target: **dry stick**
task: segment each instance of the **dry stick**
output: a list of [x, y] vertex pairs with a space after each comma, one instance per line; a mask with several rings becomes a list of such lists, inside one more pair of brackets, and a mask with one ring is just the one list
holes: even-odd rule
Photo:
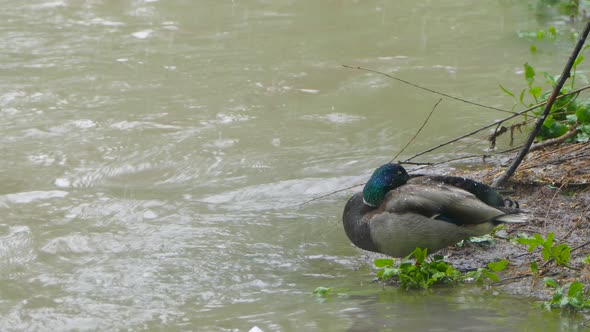
[[357, 67], [346, 65], [341, 65], [346, 68], [361, 70], [378, 74], [401, 82], [408, 85], [442, 96], [476, 106], [502, 112], [514, 114], [514, 112], [494, 107], [481, 104], [450, 95], [428, 88], [419, 85], [399, 78], [386, 73], [371, 69], [358, 66]]
[[565, 134], [559, 137], [551, 139], [546, 140], [534, 145], [530, 148], [530, 151], [535, 151], [550, 145], [559, 144], [563, 142], [567, 139], [573, 137], [576, 133], [577, 135], [578, 129], [576, 128], [572, 128]]
[[520, 279], [532, 276], [534, 275], [528, 273], [526, 274], [520, 275], [512, 277], [509, 277], [498, 281], [493, 283], [493, 285], [497, 285], [507, 281]]
[[[521, 166], [521, 170], [532, 168], [543, 164], [536, 164], [535, 166], [534, 162], [538, 160], [542, 160], [547, 158], [548, 156], [552, 156], [558, 154], [566, 155], [571, 152], [571, 148], [566, 146], [567, 147], [560, 147], [555, 150], [546, 151], [538, 154], [536, 156], [532, 157], [527, 160], [527, 164]], [[545, 146], [543, 143], [547, 141], [544, 141], [540, 143], [532, 146], [530, 151], [534, 151], [536, 146], [540, 146], [539, 149]], [[555, 139], [546, 140], [551, 141], [558, 143], [561, 143], [557, 140], [564, 136], [570, 136], [569, 132]], [[584, 152], [585, 148], [583, 147], [579, 150], [576, 146], [576, 150]], [[574, 133], [578, 132], [576, 130]], [[551, 162], [552, 160], [548, 161]], [[547, 163], [549, 162], [544, 162]]]
[[294, 206], [298, 207], [317, 200], [333, 195], [333, 194], [341, 192], [357, 187], [366, 184], [364, 183], [360, 183], [362, 184], [358, 184], [351, 186], [331, 192], [330, 193], [315, 197], [309, 200], [308, 200]]
[[572, 53], [551, 95], [548, 100], [542, 115], [538, 118], [536, 124], [519, 153], [502, 176], [501, 176], [493, 182], [493, 186], [498, 187], [503, 186], [514, 173], [528, 152], [534, 140], [542, 126], [550, 111], [552, 106], [566, 81], [570, 76], [571, 69], [578, 55], [581, 50], [590, 31], [590, 21], [588, 21], [581, 36], [580, 37], [577, 44]]
[[[547, 103], [547, 101], [538, 104], [521, 111], [502, 119], [496, 121], [490, 124], [478, 129], [443, 143], [439, 145], [421, 152], [405, 160], [404, 163], [423, 155], [443, 147], [480, 132], [512, 119], [516, 117], [520, 116], [540, 107], [541, 107]], [[559, 99], [585, 90], [590, 89], [590, 85], [588, 85], [561, 95], [556, 98]]]
[[590, 244], [590, 241], [588, 241], [584, 243], [580, 245], [579, 245], [576, 247], [570, 250], [572, 251], [569, 252], [573, 252], [577, 250]]
[[442, 98], [435, 103], [435, 104], [427, 117], [420, 127], [416, 132], [414, 135], [398, 153], [391, 159], [390, 163], [394, 161], [400, 154], [404, 152], [406, 148], [410, 145], [419, 134], [425, 126], [434, 112], [436, 108], [442, 100]]

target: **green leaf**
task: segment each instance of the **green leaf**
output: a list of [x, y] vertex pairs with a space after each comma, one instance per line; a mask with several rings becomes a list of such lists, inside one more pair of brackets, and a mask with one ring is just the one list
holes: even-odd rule
[[459, 277], [461, 275], [460, 271], [451, 266], [448, 266], [447, 270], [445, 272], [447, 275], [452, 277], [455, 278]]
[[576, 114], [567, 114], [566, 117], [567, 123], [571, 125], [577, 123], [578, 119]]
[[524, 103], [524, 95], [526, 91], [526, 89], [523, 89], [520, 94], [519, 99], [519, 100], [523, 105]]
[[584, 59], [584, 57], [580, 54], [576, 59], [573, 64], [572, 68], [575, 70], [575, 69], [579, 63], [581, 63]]
[[579, 122], [582, 123], [590, 123], [590, 107], [587, 107], [587, 105], [583, 105], [575, 113]]
[[545, 285], [555, 288], [558, 288], [559, 286], [557, 282], [553, 279], [549, 277], [545, 277], [544, 280]]
[[515, 95], [508, 90], [506, 88], [501, 85], [499, 85], [499, 86], [503, 92], [512, 97], [515, 98]]
[[554, 38], [557, 34], [557, 31], [555, 27], [554, 26], [550, 26], [548, 29], [548, 31]]
[[525, 72], [525, 78], [528, 83], [529, 86], [531, 86], [534, 81], [535, 77], [535, 73], [534, 68], [527, 63], [524, 64]]
[[393, 266], [393, 259], [377, 259], [375, 260], [374, 261], [374, 266], [382, 268], [388, 266]]
[[568, 292], [568, 297], [577, 298], [582, 302], [583, 300], [583, 286], [582, 282], [578, 281], [574, 281], [570, 286]]
[[563, 266], [568, 264], [570, 260], [570, 255], [571, 247], [566, 244], [559, 244], [552, 248], [551, 249], [551, 255], [555, 260], [556, 263]]
[[412, 264], [408, 262], [404, 262], [399, 265], [399, 269], [405, 271], [409, 271], [413, 266]]
[[584, 143], [590, 141], [590, 134], [589, 134], [586, 132], [582, 131], [578, 133], [575, 138], [575, 141], [579, 143]]
[[535, 274], [537, 274], [539, 270], [538, 264], [537, 261], [532, 261], [530, 264], [530, 268], [532, 273]]
[[485, 270], [482, 270], [483, 274], [489, 279], [495, 282], [498, 282], [500, 280], [496, 273]]
[[555, 121], [552, 115], [548, 115], [543, 124], [543, 127], [548, 128], [550, 128], [553, 124]]
[[590, 124], [583, 124], [585, 125], [581, 125], [577, 128], [582, 132], [583, 132], [587, 134], [590, 134]]
[[443, 272], [447, 270], [449, 266], [449, 264], [448, 263], [439, 261], [440, 262], [434, 262], [429, 265], [433, 268], [433, 271], [439, 272]]
[[434, 273], [431, 277], [431, 279], [436, 280], [446, 277], [446, 273], [442, 272], [438, 272]]
[[529, 94], [530, 94], [537, 100], [541, 97], [542, 89], [540, 86], [534, 86], [536, 87], [531, 87], [529, 90]]
[[495, 272], [499, 272], [505, 270], [508, 265], [508, 260], [500, 260], [502, 261], [495, 262], [491, 262], [488, 264], [488, 268]]
[[546, 139], [559, 137], [563, 135], [568, 132], [568, 126], [558, 121], [553, 120], [548, 117], [545, 121], [540, 131], [538, 136], [542, 139]]
[[378, 277], [384, 282], [390, 279], [395, 276], [399, 275], [401, 271], [400, 269], [389, 267], [385, 267], [385, 268], [379, 271], [378, 273]]
[[425, 261], [427, 254], [427, 249], [416, 248], [412, 253], [416, 260], [416, 264], [421, 264]]
[[518, 243], [528, 245], [528, 251], [531, 252], [538, 246], [542, 245], [543, 241], [544, 242], [542, 238], [540, 242], [538, 239], [534, 238], [518, 238], [517, 241]]
[[[552, 247], [555, 235], [553, 232], [549, 232], [551, 233], [548, 233], [546, 240], [543, 247], [550, 248]], [[542, 239], [542, 238], [539, 234], [535, 234], [535, 238]]]
[[326, 287], [317, 287], [312, 293], [318, 296], [325, 297], [332, 293], [332, 288]]
[[555, 86], [557, 82], [555, 77], [546, 72], [543, 72], [543, 74], [547, 82], [553, 86]]
[[530, 51], [533, 55], [534, 54], [537, 52], [537, 47], [533, 44], [531, 44], [530, 47]]

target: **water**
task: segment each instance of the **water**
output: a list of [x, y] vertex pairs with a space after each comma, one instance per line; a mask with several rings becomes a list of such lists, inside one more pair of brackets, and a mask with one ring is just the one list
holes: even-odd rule
[[[265, 331], [294, 330], [424, 330], [439, 331], [576, 330], [580, 323], [538, 309], [536, 300], [511, 297], [478, 288], [439, 289], [426, 294], [387, 289], [371, 282], [375, 274], [360, 252], [348, 242], [341, 227], [341, 209], [352, 191], [345, 191], [298, 208], [297, 203], [364, 181], [371, 170], [394, 155], [419, 126], [439, 97], [374, 74], [343, 68], [342, 64], [383, 70], [439, 90], [493, 106], [510, 108], [513, 102], [498, 89], [498, 83], [515, 90], [523, 85], [520, 64], [530, 60], [527, 42], [517, 37], [517, 32], [539, 29], [539, 24], [524, 3], [504, 1], [473, 4], [468, 1], [200, 1], [3, 1], [0, 16], [1, 69], [0, 92], [0, 210], [0, 330], [160, 330], [247, 331], [256, 325]], [[504, 115], [445, 99], [416, 142], [403, 155], [408, 156]], [[538, 69], [560, 72], [570, 47], [551, 43], [534, 60]], [[310, 295], [317, 285], [341, 289], [343, 294], [324, 301]]]

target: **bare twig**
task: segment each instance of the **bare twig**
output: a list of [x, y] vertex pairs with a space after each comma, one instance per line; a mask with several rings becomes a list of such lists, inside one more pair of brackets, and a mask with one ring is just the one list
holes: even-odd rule
[[351, 69], [355, 69], [375, 73], [399, 81], [403, 83], [435, 94], [452, 99], [476, 106], [488, 109], [506, 113], [514, 113], [514, 112], [494, 107], [481, 104], [471, 101], [457, 97], [444, 93], [428, 88], [419, 85], [383, 72], [372, 69], [356, 66], [342, 65], [343, 67]]
[[561, 143], [577, 134], [578, 130], [575, 126], [574, 128], [570, 129], [567, 133], [559, 137], [551, 139], [549, 139], [533, 145], [528, 152], [538, 150], [547, 146], [560, 144]]
[[520, 279], [532, 276], [533, 275], [528, 273], [526, 274], [520, 275], [503, 279], [493, 283], [493, 285], [497, 285], [503, 283], [507, 281]]
[[[445, 142], [434, 147], [421, 152], [415, 155], [410, 158], [405, 160], [405, 162], [412, 160], [418, 157], [438, 149], [456, 142], [460, 140], [485, 130], [522, 115], [532, 111], [543, 106], [547, 104], [547, 100], [543, 102], [535, 105], [499, 120], [485, 126], [458, 137]], [[556, 98], [558, 99], [563, 98], [572, 94], [581, 92], [585, 90], [590, 89], [590, 85], [588, 85], [561, 95]]]
[[442, 100], [442, 98], [435, 103], [435, 104], [427, 117], [420, 127], [416, 132], [414, 135], [398, 153], [392, 158], [390, 162], [391, 162], [396, 159], [399, 155], [403, 153], [403, 152], [414, 140], [422, 130], [425, 126], [434, 112], [436, 108]]
[[358, 184], [341, 189], [331, 192], [330, 193], [315, 197], [309, 200], [303, 202], [296, 205], [298, 207], [317, 200], [333, 195], [333, 194], [341, 192], [357, 187], [366, 184], [364, 183], [360, 183], [362, 184]]
[[[580, 217], [578, 221], [577, 220], [568, 231], [560, 240], [562, 242], [567, 238], [580, 223], [584, 220], [583, 216], [581, 217]], [[586, 209], [583, 214], [588, 210], [589, 209]]]
[[590, 244], [590, 241], [588, 241], [582, 244], [577, 246], [578, 247], [572, 248], [573, 249], [569, 252], [573, 252], [577, 250]]
[[426, 162], [401, 162], [401, 161], [397, 163], [402, 164], [415, 165], [420, 166], [432, 166], [437, 164], [438, 163]]
[[536, 122], [535, 126], [529, 135], [523, 147], [502, 176], [501, 176], [493, 182], [493, 186], [499, 187], [505, 184], [514, 173], [528, 152], [534, 140], [542, 126], [550, 111], [552, 106], [566, 81], [570, 76], [571, 69], [581, 50], [590, 31], [590, 21], [588, 21], [583, 32], [580, 37], [557, 83], [551, 95], [548, 99], [541, 117]]

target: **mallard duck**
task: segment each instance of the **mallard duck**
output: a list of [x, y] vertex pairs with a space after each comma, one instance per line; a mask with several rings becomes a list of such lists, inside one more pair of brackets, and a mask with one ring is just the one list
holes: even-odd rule
[[511, 204], [506, 204], [502, 197], [491, 187], [477, 181], [461, 177], [445, 176], [419, 176], [411, 177], [400, 164], [388, 163], [376, 169], [362, 191], [353, 195], [346, 204], [343, 215], [343, 223], [346, 234], [353, 244], [363, 249], [396, 257], [403, 257], [411, 253], [416, 247], [427, 248], [430, 253], [474, 236], [480, 236], [491, 232], [496, 225], [503, 223], [523, 223], [527, 221], [526, 216], [513, 201], [506, 200]]

